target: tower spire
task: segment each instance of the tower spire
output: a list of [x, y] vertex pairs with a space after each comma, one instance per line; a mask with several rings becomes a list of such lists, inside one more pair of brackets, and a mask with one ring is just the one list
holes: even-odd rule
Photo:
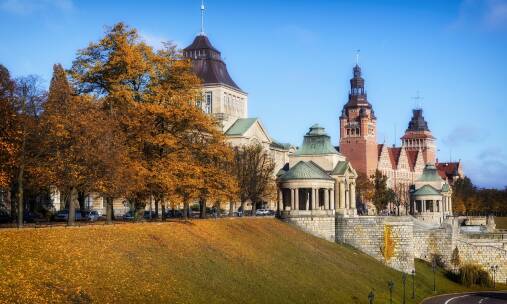
[[358, 65], [359, 61], [359, 57], [360, 49], [357, 49], [356, 52], [356, 65]]
[[204, 13], [205, 11], [204, 0], [202, 0], [201, 3], [201, 8], [200, 6], [201, 12], [201, 30], [200, 35], [205, 35], [204, 28]]
[[411, 98], [414, 100], [414, 101], [416, 109], [420, 109], [422, 108], [421, 104], [421, 100], [424, 99], [424, 98], [420, 96], [420, 94], [419, 90], [417, 90], [416, 95], [417, 96]]

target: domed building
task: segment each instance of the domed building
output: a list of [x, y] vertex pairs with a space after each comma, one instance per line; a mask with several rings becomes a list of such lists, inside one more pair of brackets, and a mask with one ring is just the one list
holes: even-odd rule
[[452, 216], [452, 189], [447, 182], [441, 178], [435, 165], [430, 163], [425, 166], [422, 174], [411, 187], [410, 192], [411, 201], [410, 202], [410, 213], [419, 219], [428, 222], [438, 224], [442, 223], [447, 216]]
[[357, 174], [345, 157], [336, 150], [331, 143], [330, 137], [320, 125], [314, 124], [304, 136], [303, 144], [294, 154], [290, 155], [288, 165], [278, 173], [279, 197], [279, 211], [285, 211], [292, 216], [313, 215], [325, 215], [334, 216], [335, 212], [347, 216], [357, 216], [356, 205], [356, 182]]

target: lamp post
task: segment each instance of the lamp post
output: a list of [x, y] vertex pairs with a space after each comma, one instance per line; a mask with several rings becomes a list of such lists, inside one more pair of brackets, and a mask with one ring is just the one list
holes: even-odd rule
[[406, 283], [407, 275], [404, 271], [402, 275], [403, 291], [403, 302], [401, 303], [406, 304]]
[[392, 291], [394, 287], [394, 283], [391, 279], [388, 283], [388, 285], [390, 296], [390, 304], [392, 304]]
[[491, 268], [490, 268], [493, 273], [493, 287], [496, 288], [496, 273], [498, 270], [498, 265], [492, 265]]
[[368, 295], [368, 300], [369, 304], [374, 304], [375, 295], [374, 290], [371, 290], [369, 294]]
[[434, 259], [432, 262], [433, 279], [433, 292], [436, 293], [436, 265], [437, 267], [436, 262]]
[[415, 299], [415, 276], [416, 272], [414, 268], [411, 273], [412, 275], [412, 288], [413, 286], [412, 290], [413, 288], [412, 293], [412, 299]]

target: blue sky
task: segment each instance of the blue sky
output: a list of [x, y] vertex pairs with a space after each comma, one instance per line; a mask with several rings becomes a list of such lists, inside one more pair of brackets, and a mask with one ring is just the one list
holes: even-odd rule
[[[318, 122], [325, 127], [336, 145], [339, 137], [338, 117], [347, 97], [348, 83], [355, 60], [355, 49], [361, 49], [360, 60], [369, 97], [378, 118], [378, 141], [391, 145], [405, 131], [415, 103], [412, 98], [418, 90], [423, 98], [421, 104], [430, 128], [437, 139], [439, 161], [462, 159], [465, 172], [477, 185], [485, 187], [507, 187], [507, 0], [389, 1], [261, 1], [244, 1], [206, 0], [205, 30], [213, 44], [221, 51], [231, 75], [241, 88], [249, 93], [249, 115], [260, 118], [274, 139], [299, 145], [310, 124]], [[16, 76], [38, 74], [49, 83], [52, 64], [58, 62], [69, 68], [77, 50], [100, 38], [106, 26], [122, 21], [138, 29], [147, 42], [156, 46], [168, 39], [185, 48], [200, 30], [199, 0], [163, 1], [0, 0], [0, 60]]]

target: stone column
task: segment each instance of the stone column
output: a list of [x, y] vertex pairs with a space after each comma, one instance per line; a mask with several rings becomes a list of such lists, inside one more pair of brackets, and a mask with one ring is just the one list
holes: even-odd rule
[[283, 193], [282, 189], [279, 189], [278, 192], [278, 209], [279, 211], [283, 211]]
[[350, 188], [350, 208], [352, 209], [356, 209], [356, 196], [355, 189], [356, 191], [355, 183], [351, 183]]
[[426, 202], [425, 200], [421, 200], [421, 206], [422, 208], [421, 213], [426, 213]]
[[291, 197], [291, 210], [294, 210], [295, 201], [294, 190], [293, 188], [290, 189]]
[[339, 185], [339, 208], [344, 210], [346, 202], [345, 201], [345, 187], [344, 182], [340, 182]]
[[330, 209], [329, 202], [329, 189], [325, 188], [327, 189], [324, 189], [324, 208], [325, 210], [329, 210]]
[[304, 191], [305, 195], [305, 210], [310, 210], [310, 194], [308, 190], [309, 189], [305, 189]]
[[311, 206], [312, 206], [311, 210], [315, 210], [316, 208], [316, 189], [314, 188], [312, 188], [312, 199], [311, 197], [312, 202]]
[[299, 188], [296, 188], [295, 191], [295, 206], [294, 210], [299, 210]]
[[315, 189], [315, 209], [320, 209], [320, 188], [316, 188], [318, 189]]
[[330, 190], [330, 208], [331, 210], [335, 210], [336, 209], [335, 200], [335, 196], [334, 189], [330, 189], [329, 192]]

